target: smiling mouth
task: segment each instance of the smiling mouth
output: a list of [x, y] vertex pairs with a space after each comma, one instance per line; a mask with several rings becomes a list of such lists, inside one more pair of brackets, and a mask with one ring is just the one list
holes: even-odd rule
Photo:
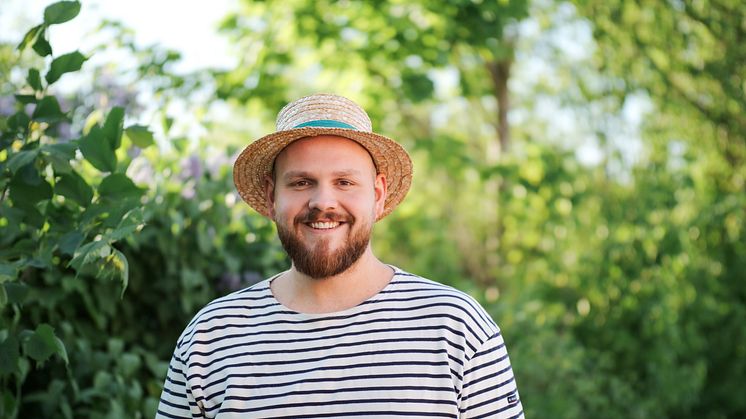
[[332, 229], [337, 227], [341, 224], [340, 222], [332, 221], [327, 221], [325, 222], [315, 222], [307, 223], [307, 226], [308, 225], [314, 229], [321, 230], [327, 230]]

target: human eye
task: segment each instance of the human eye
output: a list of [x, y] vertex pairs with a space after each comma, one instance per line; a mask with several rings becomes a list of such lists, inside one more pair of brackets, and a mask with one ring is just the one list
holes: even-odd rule
[[290, 187], [297, 188], [301, 188], [309, 186], [311, 184], [309, 180], [305, 179], [298, 179], [291, 181], [289, 184]]
[[354, 185], [354, 182], [348, 179], [339, 179], [337, 182], [338, 185], [344, 187], [349, 187]]

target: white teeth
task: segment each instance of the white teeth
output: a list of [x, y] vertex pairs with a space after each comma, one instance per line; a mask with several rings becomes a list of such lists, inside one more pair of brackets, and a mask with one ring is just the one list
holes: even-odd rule
[[339, 222], [312, 222], [314, 223], [310, 223], [310, 226], [315, 229], [331, 229], [337, 227], [339, 224]]

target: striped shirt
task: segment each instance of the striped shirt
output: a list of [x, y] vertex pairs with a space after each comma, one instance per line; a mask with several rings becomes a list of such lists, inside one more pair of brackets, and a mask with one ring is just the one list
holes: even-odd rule
[[395, 269], [394, 278], [381, 292], [359, 305], [340, 312], [321, 314], [303, 314], [287, 309], [275, 299], [270, 289], [270, 279], [213, 301], [199, 312], [182, 333], [172, 358], [157, 412], [156, 418], [371, 418], [519, 418], [523, 413], [507, 351], [498, 327], [480, 305], [467, 295], [450, 287]]

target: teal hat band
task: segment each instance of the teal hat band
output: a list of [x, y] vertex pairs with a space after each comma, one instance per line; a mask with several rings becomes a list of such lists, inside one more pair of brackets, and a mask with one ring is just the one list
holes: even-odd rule
[[355, 127], [346, 123], [334, 120], [326, 120], [314, 120], [302, 123], [293, 127], [293, 129], [298, 128], [308, 127], [331, 128], [343, 128], [347, 129], [358, 130]]

